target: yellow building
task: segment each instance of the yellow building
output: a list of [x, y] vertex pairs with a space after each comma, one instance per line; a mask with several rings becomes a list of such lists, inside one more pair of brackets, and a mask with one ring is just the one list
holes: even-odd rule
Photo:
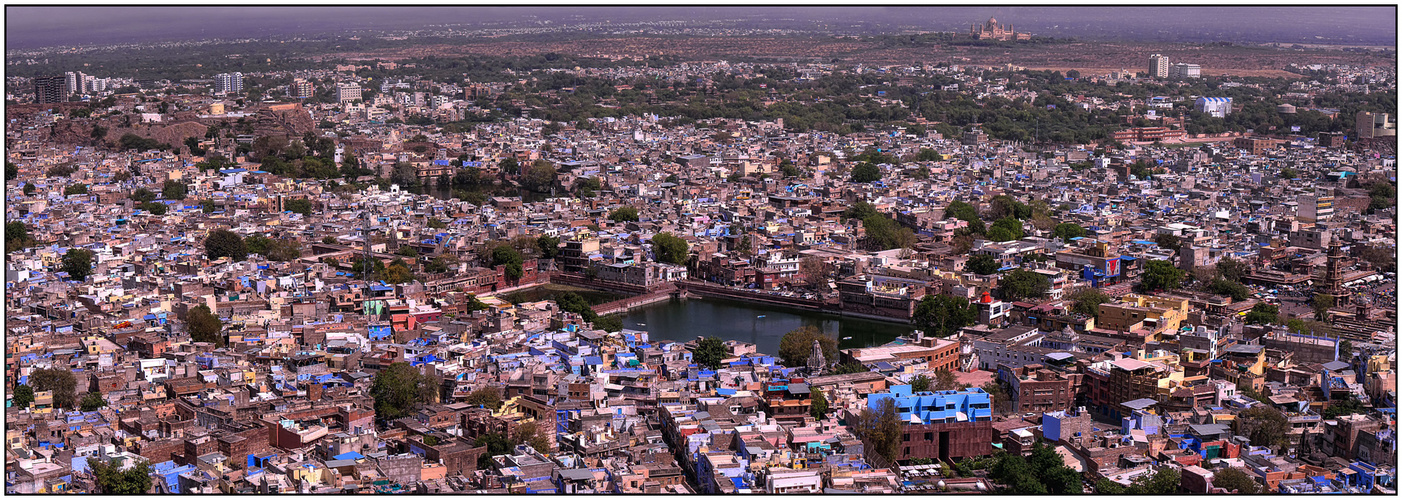
[[1135, 294], [1129, 294], [1122, 297], [1119, 302], [1109, 302], [1099, 305], [1098, 328], [1128, 332], [1143, 331], [1151, 333], [1145, 340], [1157, 340], [1157, 335], [1163, 332], [1178, 330], [1188, 311], [1189, 303], [1187, 298], [1146, 296]]

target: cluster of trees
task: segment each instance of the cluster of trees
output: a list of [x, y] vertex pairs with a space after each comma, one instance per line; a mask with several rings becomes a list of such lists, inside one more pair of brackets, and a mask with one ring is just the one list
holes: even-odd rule
[[67, 251], [62, 258], [61, 263], [60, 271], [67, 273], [72, 281], [83, 282], [92, 272], [93, 253], [88, 250], [79, 248], [75, 248]]
[[639, 218], [638, 210], [634, 207], [630, 206], [622, 206], [610, 212], [608, 218], [613, 221], [618, 222], [637, 222]]
[[727, 352], [722, 340], [717, 337], [712, 336], [705, 338], [698, 342], [697, 346], [693, 351], [693, 361], [699, 366], [715, 369], [720, 368], [722, 360], [726, 358]]
[[218, 229], [211, 232], [205, 239], [204, 243], [207, 259], [216, 260], [227, 256], [234, 261], [241, 261], [246, 258], [248, 251], [244, 239], [236, 233], [226, 229]]
[[879, 211], [868, 202], [861, 201], [848, 208], [843, 214], [844, 218], [861, 220], [866, 233], [866, 239], [874, 247], [885, 250], [900, 248], [909, 248], [914, 245], [916, 238], [912, 230], [903, 226]]
[[23, 249], [36, 244], [36, 240], [29, 234], [29, 226], [25, 223], [21, 221], [14, 221], [5, 223], [5, 248], [7, 253]]
[[999, 279], [997, 291], [1004, 300], [1013, 301], [1043, 296], [1050, 288], [1050, 282], [1047, 276], [1036, 272], [1022, 269], [1015, 269], [1003, 276]]
[[1141, 475], [1134, 480], [1130, 486], [1126, 487], [1115, 482], [1102, 478], [1094, 484], [1095, 493], [1102, 494], [1149, 495], [1171, 495], [1177, 493], [1181, 480], [1181, 475], [1177, 469], [1165, 466], [1160, 468], [1152, 474]]
[[825, 334], [815, 326], [809, 325], [787, 332], [781, 339], [779, 350], [779, 355], [784, 365], [791, 367], [799, 367], [806, 366], [808, 359], [812, 352], [813, 341], [818, 341], [825, 359], [829, 362], [837, 358], [837, 340], [831, 335]]
[[412, 415], [416, 405], [432, 403], [437, 399], [437, 384], [433, 377], [422, 373], [417, 369], [404, 362], [396, 362], [375, 375], [370, 391], [375, 403], [376, 418], [387, 421]]
[[120, 137], [117, 147], [124, 151], [131, 150], [140, 151], [159, 150], [163, 151], [173, 149], [171, 145], [160, 142], [154, 139], [147, 139], [133, 133], [126, 133]]
[[[335, 140], [318, 136], [312, 132], [307, 132], [300, 140], [296, 139], [290, 141], [283, 136], [264, 136], [256, 138], [251, 145], [250, 155], [260, 161], [262, 170], [280, 176], [298, 178], [332, 179], [340, 177], [355, 178], [348, 174], [360, 172], [342, 172], [334, 160]], [[348, 160], [354, 155], [347, 155]]]
[[152, 477], [154, 473], [147, 460], [141, 460], [123, 472], [116, 464], [116, 458], [109, 462], [99, 459], [89, 461], [89, 466], [92, 474], [95, 479], [96, 493], [108, 494], [131, 495], [144, 494], [150, 492], [153, 482]]
[[256, 234], [244, 239], [245, 252], [262, 255], [269, 260], [276, 261], [290, 261], [301, 257], [301, 245], [298, 240], [291, 238], [285, 238], [273, 239], [263, 235]]
[[683, 239], [674, 235], [669, 232], [663, 232], [654, 236], [651, 241], [655, 257], [657, 261], [667, 263], [680, 265], [685, 263], [688, 257], [689, 251], [689, 244]]
[[207, 305], [202, 304], [189, 310], [186, 317], [187, 329], [192, 339], [197, 342], [207, 342], [212, 343], [219, 347], [223, 347], [225, 342], [222, 334], [224, 325], [221, 319], [213, 313]]
[[855, 434], [871, 447], [868, 452], [875, 452], [890, 461], [894, 461], [898, 455], [898, 450], [901, 440], [901, 432], [905, 424], [900, 420], [897, 407], [893, 398], [884, 398], [879, 401], [875, 408], [867, 407], [862, 409], [853, 428]]
[[1187, 273], [1175, 267], [1171, 262], [1163, 260], [1154, 260], [1146, 263], [1139, 287], [1141, 291], [1162, 291], [1178, 289]]
[[939, 294], [929, 294], [922, 298], [916, 309], [913, 322], [928, 334], [939, 337], [946, 337], [958, 332], [961, 328], [974, 324], [978, 319], [978, 313], [976, 305], [963, 298]]
[[1001, 453], [994, 458], [994, 463], [989, 469], [988, 477], [1001, 485], [998, 492], [1007, 494], [1030, 495], [1062, 495], [1083, 493], [1082, 475], [1064, 464], [1062, 457], [1050, 447], [1038, 442], [1032, 448], [1030, 457], [1025, 458], [1019, 454]]
[[76, 395], [76, 379], [71, 370], [57, 368], [46, 368], [32, 371], [29, 376], [28, 391], [29, 401], [25, 405], [33, 401], [33, 392], [52, 391], [53, 404], [55, 408], [72, 409], [78, 401]]

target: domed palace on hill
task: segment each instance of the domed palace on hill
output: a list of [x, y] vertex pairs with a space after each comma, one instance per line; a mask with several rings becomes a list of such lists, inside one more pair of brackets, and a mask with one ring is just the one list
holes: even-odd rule
[[991, 17], [987, 22], [982, 25], [971, 25], [971, 37], [978, 40], [998, 40], [1002, 41], [1013, 40], [1030, 40], [1030, 33], [1016, 33], [1011, 25], [1005, 26], [999, 25], [995, 18]]

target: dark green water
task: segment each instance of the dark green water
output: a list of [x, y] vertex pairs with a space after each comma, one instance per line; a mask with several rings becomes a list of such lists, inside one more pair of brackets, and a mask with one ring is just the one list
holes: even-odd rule
[[882, 345], [913, 330], [912, 326], [891, 322], [885, 322], [722, 299], [674, 299], [631, 310], [624, 318], [623, 328], [647, 331], [651, 340], [667, 340], [686, 341], [701, 336], [716, 336], [723, 339], [755, 343], [760, 353], [777, 356], [780, 339], [787, 332], [810, 324], [839, 339], [839, 349]]

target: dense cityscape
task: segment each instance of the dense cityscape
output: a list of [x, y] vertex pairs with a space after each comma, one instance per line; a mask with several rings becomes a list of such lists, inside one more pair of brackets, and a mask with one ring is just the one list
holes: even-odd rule
[[[119, 42], [7, 52], [5, 86], [5, 492], [18, 494], [539, 493], [1397, 494], [1397, 47], [1308, 47], [1297, 44], [1090, 42], [1038, 35], [1001, 16], [970, 20], [958, 31], [886, 32], [745, 24], [726, 19], [569, 24], [446, 26], [297, 38]], [[1047, 52], [1069, 58], [1028, 67]], [[1078, 50], [1104, 60], [1076, 62]]]

